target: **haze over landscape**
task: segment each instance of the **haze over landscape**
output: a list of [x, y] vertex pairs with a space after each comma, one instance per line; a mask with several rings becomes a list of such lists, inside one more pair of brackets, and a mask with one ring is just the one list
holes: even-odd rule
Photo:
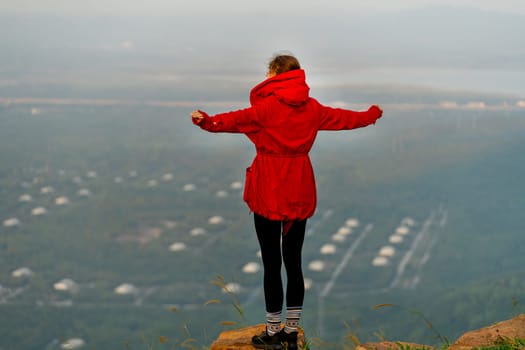
[[[521, 34], [525, 32], [525, 5], [520, 1], [387, 1], [267, 2], [155, 1], [146, 2], [97, 1], [87, 4], [57, 0], [0, 2], [0, 312], [0, 349], [147, 348], [209, 345], [222, 329], [263, 322], [262, 271], [251, 216], [242, 202], [243, 174], [255, 151], [243, 135], [208, 135], [191, 125], [188, 112], [198, 107], [211, 113], [246, 107], [250, 88], [265, 78], [267, 60], [276, 52], [286, 49], [297, 56], [305, 69], [312, 96], [331, 106], [362, 110], [374, 102], [384, 107], [384, 117], [373, 127], [342, 133], [321, 133], [311, 154], [317, 176], [319, 209], [308, 225], [303, 264], [308, 288], [302, 324], [310, 338], [320, 338], [342, 349], [348, 325], [363, 342], [382, 334], [387, 338], [437, 343], [434, 332], [408, 310], [417, 310], [424, 314], [442, 334], [452, 340], [461, 333], [523, 312], [525, 246], [523, 240], [525, 123], [525, 48]], [[391, 303], [399, 307], [373, 310], [374, 304]]]

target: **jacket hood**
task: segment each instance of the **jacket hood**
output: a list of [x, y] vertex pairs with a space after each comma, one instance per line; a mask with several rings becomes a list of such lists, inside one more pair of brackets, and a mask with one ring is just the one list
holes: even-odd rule
[[298, 69], [279, 74], [264, 81], [257, 85], [251, 90], [250, 97], [250, 101], [253, 106], [268, 96], [273, 95], [281, 101], [289, 105], [295, 106], [299, 106], [305, 103], [309, 97], [309, 88], [306, 82], [305, 73], [303, 69]]

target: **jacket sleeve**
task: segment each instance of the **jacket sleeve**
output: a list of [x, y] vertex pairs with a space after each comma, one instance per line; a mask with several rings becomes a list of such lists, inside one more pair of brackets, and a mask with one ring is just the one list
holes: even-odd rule
[[230, 112], [222, 113], [212, 116], [210, 116], [206, 113], [201, 111], [204, 117], [198, 126], [207, 131], [217, 133], [217, 132], [238, 133], [249, 133], [258, 131], [261, 127], [257, 112], [253, 107]]
[[321, 106], [322, 109], [319, 130], [346, 130], [364, 127], [371, 124], [375, 124], [376, 120], [382, 116], [382, 110], [373, 104], [367, 111], [355, 111], [324, 106]]

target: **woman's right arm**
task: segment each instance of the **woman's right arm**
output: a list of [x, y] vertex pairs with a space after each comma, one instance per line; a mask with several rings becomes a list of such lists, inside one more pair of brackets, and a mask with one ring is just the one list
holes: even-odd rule
[[249, 133], [258, 131], [261, 127], [256, 110], [252, 107], [244, 109], [210, 116], [205, 112], [198, 110], [191, 112], [192, 121], [194, 124], [209, 132]]

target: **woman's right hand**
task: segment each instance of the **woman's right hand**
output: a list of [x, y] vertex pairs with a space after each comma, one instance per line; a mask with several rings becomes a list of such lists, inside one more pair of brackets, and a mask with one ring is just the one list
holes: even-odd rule
[[202, 121], [204, 117], [200, 110], [196, 110], [192, 112], [191, 113], [192, 122], [197, 125]]

